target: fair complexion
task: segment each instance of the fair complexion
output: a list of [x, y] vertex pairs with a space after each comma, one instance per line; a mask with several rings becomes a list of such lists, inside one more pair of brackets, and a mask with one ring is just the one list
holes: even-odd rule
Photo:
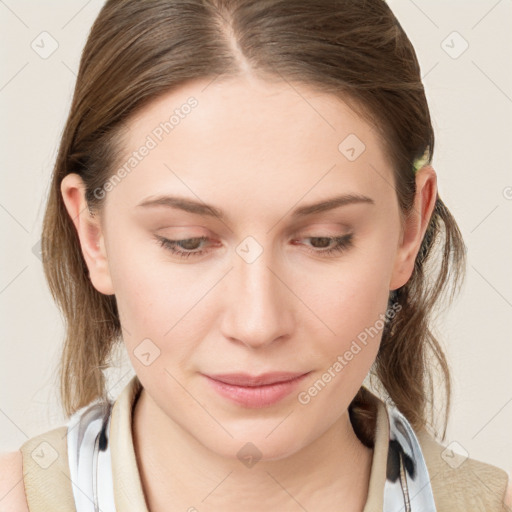
[[[77, 174], [66, 175], [61, 187], [65, 204], [78, 232], [91, 280], [98, 292], [116, 295], [127, 353], [144, 388], [134, 410], [133, 433], [139, 471], [150, 511], [197, 509], [203, 511], [260, 510], [334, 510], [362, 511], [366, 500], [373, 452], [360, 442], [351, 425], [347, 409], [377, 356], [381, 335], [377, 335], [306, 405], [297, 401], [298, 392], [308, 390], [366, 328], [372, 327], [386, 310], [389, 292], [407, 283], [436, 201], [436, 173], [427, 165], [416, 174], [417, 191], [412, 213], [402, 224], [390, 164], [375, 131], [340, 100], [301, 85], [246, 78], [190, 82], [152, 102], [130, 119], [124, 143], [125, 160], [146, 142], [148, 134], [193, 95], [199, 105], [156, 145], [119, 184], [106, 194], [102, 215], [91, 216], [85, 204], [83, 183]], [[275, 404], [257, 409], [242, 407], [217, 394], [202, 374], [241, 372], [257, 375], [271, 371], [311, 372], [297, 390]], [[160, 195], [173, 195], [212, 205], [224, 213], [223, 219], [163, 206], [142, 207], [138, 204]], [[294, 209], [344, 194], [367, 196], [372, 202], [356, 202], [306, 216], [293, 216]], [[337, 147], [350, 134], [355, 134], [367, 147], [354, 161], [349, 161]], [[184, 252], [205, 252], [182, 259], [157, 243], [156, 236], [179, 240], [207, 237], [205, 241], [192, 240], [175, 247]], [[146, 367], [136, 355], [139, 344], [148, 338], [161, 354]], [[261, 459], [251, 468], [240, 462], [237, 453], [249, 441], [261, 452]], [[353, 241], [334, 254], [321, 253], [333, 245], [322, 238], [351, 235]], [[240, 255], [248, 248], [262, 253], [250, 263]]]

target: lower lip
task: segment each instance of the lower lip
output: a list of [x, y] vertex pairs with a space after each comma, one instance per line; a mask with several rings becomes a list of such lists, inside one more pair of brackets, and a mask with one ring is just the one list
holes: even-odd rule
[[260, 408], [272, 405], [278, 402], [293, 391], [304, 379], [309, 374], [305, 374], [291, 380], [283, 382], [268, 385], [251, 387], [233, 385], [218, 381], [207, 376], [206, 377], [214, 389], [222, 396], [242, 406], [250, 408]]

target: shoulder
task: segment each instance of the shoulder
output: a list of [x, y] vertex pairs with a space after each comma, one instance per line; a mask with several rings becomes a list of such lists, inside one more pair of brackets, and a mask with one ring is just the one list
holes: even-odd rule
[[29, 439], [21, 446], [20, 451], [22, 456], [23, 478], [26, 499], [30, 510], [39, 511], [51, 510], [55, 512], [74, 510], [74, 501], [69, 469], [67, 446], [67, 434], [68, 430], [66, 426], [62, 426], [35, 436]]
[[29, 512], [25, 491], [23, 475], [22, 452], [18, 451], [0, 454], [0, 506], [1, 510], [10, 511]]
[[511, 509], [505, 507], [510, 505], [507, 500], [512, 500], [512, 490], [509, 476], [506, 471], [496, 466], [460, 454], [462, 446], [455, 453], [450, 443], [446, 446], [439, 442], [429, 433], [424, 429], [416, 433], [419, 442], [427, 465], [435, 501], [440, 511], [447, 510], [454, 512], [469, 510], [491, 512], [504, 512]]

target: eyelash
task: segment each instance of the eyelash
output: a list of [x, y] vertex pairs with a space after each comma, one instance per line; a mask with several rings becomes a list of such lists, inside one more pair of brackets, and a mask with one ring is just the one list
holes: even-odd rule
[[[188, 258], [191, 256], [201, 256], [209, 251], [208, 250], [190, 251], [177, 250], [175, 247], [180, 243], [186, 242], [192, 240], [196, 241], [197, 240], [204, 241], [208, 240], [208, 237], [199, 237], [177, 240], [172, 240], [156, 235], [156, 239], [160, 246], [181, 258]], [[305, 237], [311, 239], [327, 239], [335, 242], [335, 245], [327, 249], [320, 250], [308, 249], [308, 251], [316, 255], [321, 255], [330, 256], [337, 253], [341, 253], [349, 248], [353, 245], [353, 232], [339, 237]]]

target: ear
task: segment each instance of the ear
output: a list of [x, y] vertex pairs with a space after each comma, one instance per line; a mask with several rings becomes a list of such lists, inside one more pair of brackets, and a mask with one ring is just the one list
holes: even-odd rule
[[395, 260], [395, 262], [389, 289], [394, 290], [402, 286], [407, 283], [413, 273], [415, 260], [418, 253], [434, 209], [437, 196], [437, 177], [433, 168], [429, 165], [423, 167], [416, 172], [416, 191], [413, 208], [404, 222]]
[[76, 228], [80, 241], [82, 252], [88, 268], [91, 281], [96, 290], [106, 295], [114, 294], [108, 263], [104, 240], [104, 235], [100, 220], [97, 215], [91, 215], [85, 199], [85, 185], [81, 177], [75, 173], [70, 173], [64, 177], [61, 183], [61, 191], [66, 208]]

